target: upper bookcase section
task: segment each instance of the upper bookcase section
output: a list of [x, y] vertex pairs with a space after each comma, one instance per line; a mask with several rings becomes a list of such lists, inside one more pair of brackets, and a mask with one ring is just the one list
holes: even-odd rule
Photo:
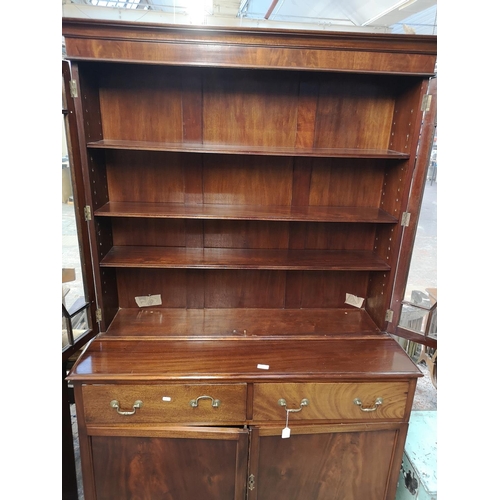
[[67, 58], [71, 60], [94, 60], [187, 66], [258, 68], [268, 68], [294, 70], [329, 71], [429, 76], [434, 75], [437, 47], [436, 36], [378, 34], [276, 30], [230, 27], [194, 27], [132, 23], [115, 21], [64, 19], [62, 25], [62, 33], [66, 41]]

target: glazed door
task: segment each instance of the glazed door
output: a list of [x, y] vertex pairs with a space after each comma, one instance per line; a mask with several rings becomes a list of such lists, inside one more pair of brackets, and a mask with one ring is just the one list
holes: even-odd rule
[[399, 466], [392, 468], [393, 463], [400, 463], [407, 426], [398, 424], [381, 424], [373, 425], [347, 424], [345, 425], [327, 425], [292, 427], [290, 438], [282, 438], [282, 428], [252, 428], [249, 473], [250, 480], [248, 500], [394, 500]]
[[90, 438], [95, 486], [95, 499], [100, 500], [192, 500], [198, 499], [209, 500], [244, 500], [246, 493], [246, 479], [248, 452], [248, 431], [241, 429], [196, 428], [178, 427], [170, 430], [163, 429], [136, 431], [129, 435], [95, 435]]

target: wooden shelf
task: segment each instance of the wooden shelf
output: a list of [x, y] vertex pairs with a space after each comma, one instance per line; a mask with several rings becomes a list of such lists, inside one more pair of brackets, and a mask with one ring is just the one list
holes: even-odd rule
[[173, 247], [127, 246], [114, 246], [101, 261], [101, 267], [196, 269], [256, 269], [279, 270], [324, 270], [379, 271], [387, 271], [391, 268], [381, 259], [371, 252], [365, 251], [301, 250], [247, 249], [197, 248]]
[[114, 140], [100, 140], [87, 143], [87, 147], [93, 149], [112, 149], [146, 151], [155, 151], [197, 153], [228, 154], [277, 156], [327, 157], [350, 158], [372, 158], [404, 160], [409, 158], [409, 154], [390, 150], [346, 148], [298, 148], [259, 146], [216, 144], [208, 144], [187, 142], [183, 143], [168, 143], [148, 141]]
[[334, 336], [381, 334], [379, 330], [365, 310], [346, 307], [337, 309], [326, 308], [310, 309], [239, 308], [207, 309], [180, 309], [151, 307], [149, 308], [125, 308], [118, 311], [106, 334], [106, 338], [121, 339], [170, 337], [238, 337], [265, 336], [293, 338], [299, 336], [323, 335]]
[[[332, 339], [331, 337], [287, 340], [252, 337], [214, 340], [210, 339], [158, 339], [154, 342], [140, 340], [132, 343], [119, 337], [114, 341], [107, 333], [106, 337], [98, 337], [86, 352], [87, 360], [76, 365], [71, 375], [71, 380], [86, 383], [116, 383], [140, 380], [142, 385], [148, 381], [155, 383], [166, 381], [195, 383], [199, 381], [240, 381], [251, 383], [255, 381], [300, 382], [338, 381], [346, 383], [356, 380], [399, 381], [405, 380], [404, 377], [415, 379], [423, 375], [393, 338], [385, 334], [354, 340], [349, 337]], [[258, 364], [265, 364], [269, 366], [268, 370], [259, 369]], [[399, 425], [393, 422], [377, 425]], [[364, 429], [371, 424], [362, 423]]]
[[177, 203], [151, 203], [129, 202], [109, 202], [94, 212], [95, 216], [112, 217], [147, 218], [188, 219], [244, 220], [289, 221], [318, 222], [351, 222], [374, 223], [386, 223], [393, 224], [397, 222], [396, 218], [377, 208], [361, 207], [334, 207], [312, 206], [299, 207], [283, 206], [273, 206], [208, 204], [188, 205]]

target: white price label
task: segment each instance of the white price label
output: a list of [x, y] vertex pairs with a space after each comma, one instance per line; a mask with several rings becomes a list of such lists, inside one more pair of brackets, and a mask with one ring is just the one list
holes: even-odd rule
[[280, 437], [284, 438], [282, 439], [289, 438], [291, 434], [291, 431], [289, 427], [285, 427], [282, 431], [282, 436]]
[[152, 306], [161, 305], [162, 303], [161, 295], [159, 294], [155, 294], [157, 295], [139, 296], [135, 297], [136, 304], [140, 307], [148, 307]]
[[358, 308], [360, 308], [363, 306], [364, 298], [360, 297], [358, 297], [352, 294], [346, 293], [346, 298], [345, 303], [354, 306]]

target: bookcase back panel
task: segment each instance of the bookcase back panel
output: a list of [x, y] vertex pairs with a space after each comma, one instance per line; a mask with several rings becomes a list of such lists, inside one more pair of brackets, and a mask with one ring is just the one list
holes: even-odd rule
[[[303, 248], [310, 249], [349, 250], [373, 250], [376, 231], [376, 226], [371, 224], [355, 224], [323, 223], [317, 223], [315, 224], [307, 224], [305, 229], [304, 246]], [[295, 249], [299, 246], [296, 244]]]
[[311, 174], [311, 182], [309, 198], [309, 204], [319, 206], [352, 206], [379, 207], [381, 197], [385, 171], [383, 161], [379, 160], [321, 159], [314, 159]]
[[109, 201], [121, 201], [138, 202], [142, 201], [155, 202], [185, 203], [185, 171], [186, 165], [197, 164], [202, 161], [200, 155], [183, 155], [176, 153], [163, 153], [144, 151], [116, 151], [106, 151], [107, 172], [109, 195]]
[[269, 248], [284, 249], [288, 248], [289, 241], [290, 225], [289, 223], [263, 221], [226, 221], [208, 220], [204, 222], [204, 247], [213, 248], [253, 248], [262, 249]]
[[360, 297], [366, 298], [370, 273], [366, 272], [333, 272], [306, 271], [298, 273], [288, 273], [287, 280], [287, 307], [292, 308], [338, 308], [347, 307], [345, 302], [347, 293]]
[[238, 205], [259, 205], [263, 206], [276, 205], [290, 206], [292, 201], [293, 171], [293, 157], [278, 157], [223, 155], [203, 155], [203, 202]]
[[113, 245], [121, 245], [164, 247], [226, 248], [243, 249], [284, 249], [339, 250], [374, 250], [376, 243], [376, 226], [372, 224], [338, 223], [312, 223], [267, 221], [195, 220], [144, 218], [126, 218], [116, 217], [107, 222], [112, 225]]
[[[144, 66], [116, 64], [111, 68], [98, 64], [91, 67], [96, 74], [89, 82], [89, 93], [98, 93], [101, 119], [102, 125], [102, 137], [106, 140], [124, 140], [166, 143], [195, 143], [268, 147], [388, 149], [401, 144], [406, 136], [405, 125], [397, 125], [398, 115], [406, 115], [405, 107], [416, 102], [415, 93], [419, 92], [415, 78], [401, 77], [391, 80], [384, 75], [372, 76], [335, 73], [331, 74], [272, 70], [194, 68], [170, 66]], [[403, 139], [394, 141], [394, 119]], [[92, 137], [99, 138], [99, 134], [93, 133]]]
[[394, 97], [391, 93], [391, 88], [384, 79], [371, 81], [364, 77], [344, 75], [340, 76], [330, 75], [322, 79], [319, 91], [315, 132], [315, 147], [323, 148], [327, 147], [346, 148], [387, 149], [389, 144], [390, 132], [394, 108]]
[[112, 220], [114, 245], [158, 246], [169, 247], [187, 247], [187, 238], [186, 221], [178, 219], [171, 220], [165, 219], [141, 218], [117, 218]]
[[285, 304], [286, 272], [236, 270], [228, 273], [224, 271], [207, 271], [204, 277], [204, 308], [263, 308], [267, 307], [276, 308], [283, 308]]
[[176, 68], [155, 68], [153, 72], [148, 69], [131, 65], [114, 68], [103, 66], [100, 81], [100, 100], [103, 136], [106, 139], [135, 140], [143, 140], [163, 142], [183, 142], [183, 100], [189, 100], [190, 92], [183, 92], [183, 78], [186, 71], [180, 71]]
[[[398, 218], [406, 176], [406, 163], [375, 159], [321, 158], [275, 157], [235, 155], [116, 150], [107, 150], [105, 157], [106, 165], [99, 165], [96, 159], [95, 171], [101, 169], [101, 174], [94, 174], [102, 191], [106, 186], [109, 192], [98, 197], [102, 202], [190, 203], [266, 206], [296, 206], [363, 207], [381, 208]], [[100, 150], [92, 153], [91, 158], [98, 158], [102, 155]]]
[[274, 72], [255, 72], [247, 70], [228, 71], [210, 72], [203, 84], [203, 139], [205, 143], [213, 143], [283, 147], [293, 147], [295, 143], [297, 116], [297, 100], [300, 75], [291, 73], [285, 77], [276, 78]]
[[345, 273], [341, 272], [303, 271], [232, 270], [138, 269], [116, 269], [119, 300], [119, 308], [137, 308], [136, 297], [161, 294], [163, 308], [289, 308], [293, 309], [308, 308], [345, 308], [346, 292], [361, 297], [366, 297], [370, 276], [368, 272]]

